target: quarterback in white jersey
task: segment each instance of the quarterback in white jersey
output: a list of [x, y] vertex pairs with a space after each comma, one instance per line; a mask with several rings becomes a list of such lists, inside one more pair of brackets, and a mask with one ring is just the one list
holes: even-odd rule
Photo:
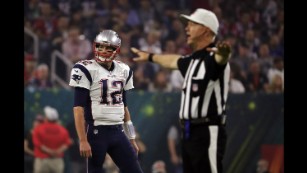
[[98, 173], [102, 172], [102, 166], [107, 152], [114, 161], [122, 173], [143, 173], [137, 158], [138, 147], [135, 141], [135, 133], [134, 128], [126, 102], [126, 91], [134, 88], [133, 83], [133, 73], [129, 66], [119, 61], [114, 60], [118, 55], [120, 51], [121, 41], [117, 33], [111, 30], [104, 30], [95, 37], [93, 48], [95, 57], [91, 60], [82, 60], [76, 63], [72, 69], [69, 85], [75, 88], [74, 93], [74, 117], [76, 130], [80, 141], [80, 155], [87, 158], [87, 173]]
[[133, 83], [132, 71], [130, 70], [129, 66], [119, 61], [113, 61], [110, 71], [103, 67], [94, 60], [83, 60], [77, 63], [76, 63], [71, 72], [70, 86], [86, 88], [90, 91], [90, 101], [91, 111], [92, 117], [88, 117], [88, 122], [92, 118], [94, 126], [101, 125], [108, 125], [123, 124], [124, 114], [124, 110], [123, 95], [122, 97], [123, 90], [127, 91], [128, 90], [134, 88]]

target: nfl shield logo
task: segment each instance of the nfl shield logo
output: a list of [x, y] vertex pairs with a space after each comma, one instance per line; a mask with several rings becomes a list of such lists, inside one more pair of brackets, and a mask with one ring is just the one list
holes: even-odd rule
[[193, 92], [197, 92], [198, 90], [198, 84], [194, 84], [196, 83], [192, 84], [192, 90]]

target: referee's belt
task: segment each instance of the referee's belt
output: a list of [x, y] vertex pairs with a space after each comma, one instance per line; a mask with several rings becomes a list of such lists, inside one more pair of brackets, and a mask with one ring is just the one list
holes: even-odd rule
[[226, 115], [219, 115], [221, 116], [206, 117], [194, 119], [184, 120], [186, 119], [180, 119], [180, 123], [183, 128], [188, 121], [191, 125], [225, 125], [226, 121]]

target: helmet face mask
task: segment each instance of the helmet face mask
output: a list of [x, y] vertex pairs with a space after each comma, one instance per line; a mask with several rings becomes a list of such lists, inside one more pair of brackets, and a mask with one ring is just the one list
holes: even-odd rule
[[95, 60], [100, 63], [106, 62], [110, 62], [114, 60], [118, 55], [120, 51], [121, 41], [117, 33], [111, 30], [105, 30], [101, 32], [96, 36], [96, 37], [93, 44], [93, 48], [95, 57]]

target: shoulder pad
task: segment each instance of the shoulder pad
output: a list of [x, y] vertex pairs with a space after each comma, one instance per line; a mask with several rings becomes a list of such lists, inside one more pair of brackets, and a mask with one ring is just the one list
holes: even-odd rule
[[116, 60], [112, 61], [115, 63], [120, 67], [124, 69], [125, 69], [129, 70], [130, 68], [127, 64], [121, 61]]

